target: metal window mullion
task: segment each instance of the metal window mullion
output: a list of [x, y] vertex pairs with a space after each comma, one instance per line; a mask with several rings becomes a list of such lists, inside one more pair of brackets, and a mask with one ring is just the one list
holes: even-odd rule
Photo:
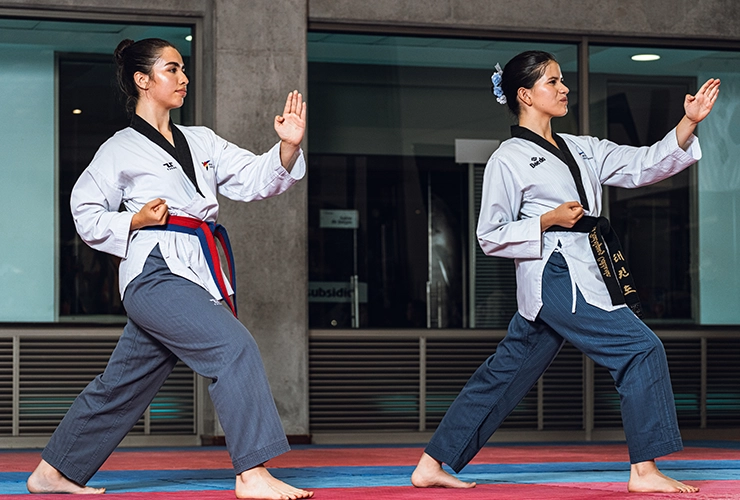
[[149, 405], [146, 410], [144, 414], [144, 434], [146, 435], [150, 435], [151, 433], [151, 405]]
[[16, 335], [12, 337], [12, 420], [12, 436], [19, 436], [20, 432], [20, 376], [20, 337]]
[[426, 370], [427, 360], [426, 351], [427, 338], [421, 335], [419, 338], [419, 431], [424, 432], [426, 429]]
[[427, 314], [427, 328], [432, 329], [432, 309], [433, 263], [433, 246], [432, 242], [433, 236], [433, 217], [431, 175], [431, 171], [427, 175], [427, 204], [428, 208], [427, 219], [427, 243], [428, 247], [427, 252], [427, 268], [428, 278], [426, 284], [426, 298], [427, 302], [426, 306]]
[[193, 391], [192, 389], [193, 415], [193, 425], [192, 429], [194, 434], [199, 436], [203, 434], [199, 430], [200, 419], [201, 413], [200, 415], [198, 400], [198, 381], [197, 374], [193, 371], [192, 375]]
[[589, 70], [589, 38], [584, 36], [578, 46], [578, 80], [579, 86], [578, 90], [579, 110], [578, 115], [580, 135], [590, 135], [590, 114]]
[[592, 441], [592, 434], [594, 427], [595, 381], [594, 362], [587, 356], [583, 353], [584, 362], [583, 367], [583, 422], [585, 434], [585, 441]]
[[537, 427], [540, 431], [544, 429], [544, 375], [539, 378], [537, 385]]
[[463, 327], [476, 328], [476, 320], [475, 316], [476, 306], [475, 292], [476, 286], [476, 250], [478, 246], [476, 232], [477, 222], [475, 187], [475, 165], [471, 162], [468, 166], [468, 229], [469, 233], [468, 256], [468, 268], [464, 275], [469, 277], [468, 288], [468, 302], [466, 311], [468, 319], [467, 323]]

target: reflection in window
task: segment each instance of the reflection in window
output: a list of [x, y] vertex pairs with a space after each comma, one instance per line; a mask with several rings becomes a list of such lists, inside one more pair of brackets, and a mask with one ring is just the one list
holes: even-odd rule
[[[309, 37], [309, 90], [313, 109], [309, 117], [309, 289], [309, 324], [311, 328], [505, 328], [516, 309], [513, 260], [483, 256], [475, 237], [481, 178], [485, 162], [495, 146], [475, 164], [456, 163], [456, 139], [496, 142], [507, 139], [514, 121], [490, 93], [490, 75], [497, 61], [501, 64], [532, 45], [511, 42], [311, 33]], [[554, 124], [559, 132], [577, 133], [576, 52], [574, 46], [541, 44], [536, 47], [556, 53], [571, 88], [572, 114]]]
[[[108, 54], [70, 53], [65, 52], [57, 54], [59, 109], [58, 115], [59, 159], [59, 316], [63, 318], [99, 319], [125, 316], [118, 287], [118, 266], [120, 259], [109, 254], [92, 249], [80, 239], [76, 232], [69, 205], [71, 190], [80, 175], [90, 162], [100, 145], [118, 131], [128, 126], [130, 119], [125, 110], [125, 102], [117, 86], [112, 52], [115, 42]], [[186, 68], [189, 62], [187, 46], [183, 49], [185, 35], [190, 33], [189, 28], [162, 28], [162, 33], [152, 32], [146, 35], [168, 39], [182, 51]], [[177, 123], [192, 124], [192, 96], [181, 109], [172, 111], [172, 119]]]
[[[359, 326], [380, 328], [389, 327], [426, 328], [428, 321], [441, 327], [461, 327], [463, 314], [462, 301], [462, 237], [465, 232], [466, 175], [450, 158], [367, 155], [312, 155], [310, 159], [312, 172], [309, 212], [310, 241], [312, 246], [310, 271], [312, 324], [316, 327], [350, 328], [352, 324], [352, 305], [349, 292], [328, 297], [329, 283], [349, 283], [355, 264], [365, 293], [360, 293]], [[359, 213], [359, 231], [323, 224], [318, 220], [321, 212], [343, 210], [350, 206]]]
[[[692, 319], [690, 261], [691, 238], [690, 221], [690, 199], [691, 179], [689, 169], [657, 184], [636, 189], [609, 187], [609, 211], [613, 227], [622, 240], [626, 256], [629, 260], [642, 305], [646, 320]], [[637, 146], [650, 145], [658, 141], [679, 122], [683, 115], [683, 97], [695, 89], [694, 79], [669, 81], [664, 77], [640, 77], [607, 78], [607, 137], [616, 143]]]
[[[59, 313], [60, 317], [125, 316], [118, 287], [118, 266], [120, 259], [109, 254], [92, 249], [80, 239], [76, 232], [69, 205], [71, 190], [80, 175], [90, 162], [100, 145], [118, 131], [128, 126], [130, 119], [125, 111], [124, 102], [115, 82], [115, 64], [110, 56], [79, 54], [60, 54], [58, 58], [59, 114], [59, 240], [60, 248]], [[192, 97], [181, 110], [172, 111], [173, 122], [182, 123], [182, 117], [190, 117]], [[188, 61], [184, 56], [187, 68]]]
[[[114, 85], [113, 50], [122, 39], [164, 38], [172, 42], [187, 59], [190, 53], [190, 42], [185, 38], [193, 32], [190, 26], [165, 26], [35, 19], [0, 18], [0, 105], [8, 119], [0, 127], [0, 150], [4, 151], [7, 165], [23, 165], [21, 170], [11, 168], [0, 171], [0, 194], [8, 205], [27, 207], [15, 216], [6, 234], [24, 227], [23, 238], [7, 238], [0, 242], [0, 291], [0, 322], [49, 322], [81, 316], [88, 320], [115, 317], [122, 312], [116, 284], [116, 262], [109, 256], [93, 252], [77, 238], [70, 216], [69, 191], [102, 142], [128, 123]], [[192, 114], [187, 108], [181, 118], [181, 123], [192, 123]]]
[[119, 259], [111, 255], [91, 249], [77, 235], [70, 211], [69, 202], [72, 187], [81, 173], [89, 163], [100, 145], [118, 130], [126, 127], [129, 122], [124, 109], [115, 98], [116, 90], [114, 78], [115, 65], [110, 57], [80, 56], [64, 56], [58, 58], [59, 106], [59, 179], [60, 269], [59, 316], [73, 316], [97, 314], [124, 315], [118, 290], [117, 267]]
[[[589, 65], [591, 133], [620, 143], [642, 145], [654, 143], [672, 129], [683, 115], [683, 100], [686, 93], [692, 93], [711, 76], [722, 79], [722, 92], [712, 114], [697, 127], [702, 153], [701, 161], [683, 172], [658, 184], [635, 190], [608, 189], [609, 215], [627, 249], [648, 322], [693, 322], [701, 324], [737, 324], [740, 320], [740, 303], [736, 292], [740, 278], [739, 251], [740, 218], [727, 216], [737, 213], [740, 185], [737, 164], [739, 141], [733, 131], [738, 130], [740, 97], [735, 86], [740, 59], [740, 53], [728, 51], [622, 47], [591, 45]], [[635, 62], [630, 57], [639, 53], [657, 54], [660, 58], [650, 62]]]

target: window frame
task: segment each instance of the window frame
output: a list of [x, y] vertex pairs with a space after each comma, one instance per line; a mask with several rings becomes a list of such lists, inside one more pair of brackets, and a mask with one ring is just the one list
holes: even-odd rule
[[[410, 36], [463, 39], [483, 39], [500, 41], [547, 43], [567, 43], [577, 46], [578, 103], [590, 103], [590, 47], [595, 46], [679, 49], [729, 51], [740, 52], [740, 41], [728, 40], [656, 37], [612, 36], [559, 33], [540, 34], [478, 29], [467, 29], [439, 27], [393, 26], [377, 24], [330, 22], [309, 19], [307, 32], [387, 36]], [[712, 327], [700, 324], [698, 279], [692, 279], [692, 323], [684, 325], [693, 328]], [[590, 105], [578, 107], [578, 130], [580, 135], [590, 135]], [[338, 335], [356, 335], [370, 332], [375, 330], [353, 328], [351, 329], [309, 329], [309, 332], [324, 333], [333, 332]], [[699, 250], [698, 238], [692, 238], [692, 246], [690, 252], [692, 264], [697, 257]], [[475, 329], [467, 328], [453, 328], [445, 330], [454, 335], [462, 335]], [[698, 220], [698, 207], [694, 202], [690, 209], [690, 220]], [[651, 327], [670, 328], [670, 326], [657, 323]], [[698, 193], [690, 192], [690, 199], [695, 201]], [[697, 173], [692, 172], [692, 182], [695, 186]], [[604, 206], [608, 208], [608, 199], [604, 198]], [[465, 311], [465, 315], [469, 318], [469, 311]]]
[[[100, 23], [163, 26], [189, 26], [193, 37], [191, 45], [190, 65], [193, 69], [193, 76], [190, 80], [193, 120], [196, 125], [212, 126], [213, 80], [214, 66], [212, 58], [204, 58], [205, 51], [211, 47], [209, 40], [213, 35], [213, 29], [206, 21], [206, 13], [201, 11], [181, 12], [176, 15], [146, 14], [129, 14], [117, 12], [75, 12], [24, 8], [20, 9], [0, 8], [0, 19], [42, 21], [55, 21], [82, 24]], [[54, 285], [53, 302], [54, 315], [52, 321], [2, 321], [0, 325], [39, 324], [61, 325], [69, 323], [94, 325], [121, 324], [121, 318], [117, 316], [73, 319], [64, 319], [60, 314], [60, 262], [59, 233], [60, 215], [58, 209], [59, 204], [60, 172], [59, 128], [60, 124], [59, 97], [59, 76], [58, 72], [59, 56], [65, 51], [54, 51], [54, 111], [54, 149], [53, 153], [54, 173], [53, 184], [54, 188], [53, 213], [54, 240], [58, 242], [54, 246], [53, 266], [54, 272], [53, 281]]]

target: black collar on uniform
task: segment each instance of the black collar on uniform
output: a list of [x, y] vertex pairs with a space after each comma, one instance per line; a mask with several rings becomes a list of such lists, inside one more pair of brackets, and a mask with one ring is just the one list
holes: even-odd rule
[[539, 135], [528, 129], [514, 124], [511, 128], [511, 133], [512, 137], [518, 137], [532, 142], [554, 155], [567, 165], [576, 185], [582, 207], [587, 211], [589, 207], [579, 167], [567, 145], [563, 139], [557, 134], [553, 134], [557, 147]]
[[175, 145], [174, 146], [154, 127], [138, 115], [134, 114], [132, 118], [130, 126], [160, 147], [177, 161], [200, 195], [204, 197], [197, 183], [192, 157], [187, 141], [184, 135], [174, 124], [170, 119], [169, 123]]

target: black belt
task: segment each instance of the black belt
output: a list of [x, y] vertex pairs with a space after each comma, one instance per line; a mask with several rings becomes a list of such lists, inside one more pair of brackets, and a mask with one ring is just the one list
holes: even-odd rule
[[[638, 317], [642, 318], [643, 314], [639, 298], [625, 258], [622, 253], [621, 245], [617, 236], [613, 231], [607, 218], [603, 217], [584, 216], [571, 228], [556, 226], [549, 227], [546, 231], [559, 231], [588, 233], [589, 242], [595, 259], [614, 305], [627, 304]], [[573, 178], [583, 210], [588, 210], [589, 206], [581, 175], [580, 169], [566, 142], [558, 134], [553, 134], [557, 147], [530, 130], [519, 126], [512, 126], [512, 136], [531, 141], [560, 159], [568, 168]]]
[[546, 232], [558, 231], [588, 233], [589, 242], [595, 259], [611, 298], [613, 305], [627, 304], [638, 317], [643, 318], [643, 313], [639, 297], [637, 293], [633, 279], [626, 260], [623, 255], [621, 245], [607, 218], [603, 217], [583, 216], [571, 229], [560, 226], [551, 226]]

